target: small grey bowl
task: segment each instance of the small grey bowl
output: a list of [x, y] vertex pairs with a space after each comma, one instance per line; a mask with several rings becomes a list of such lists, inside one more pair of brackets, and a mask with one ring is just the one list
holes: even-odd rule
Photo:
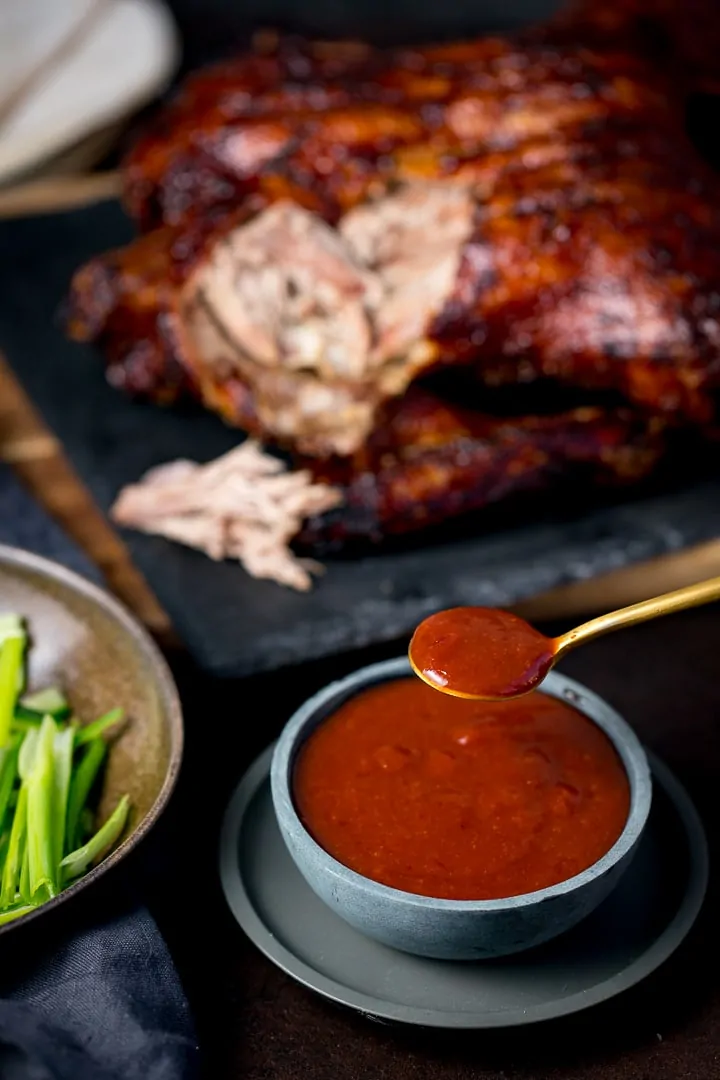
[[389, 946], [420, 956], [457, 960], [483, 960], [513, 954], [541, 944], [565, 932], [589, 915], [614, 888], [635, 854], [650, 812], [652, 792], [650, 769], [643, 748], [626, 722], [603, 700], [578, 683], [552, 671], [544, 681], [543, 692], [565, 701], [588, 717], [609, 736], [624, 765], [630, 785], [630, 810], [625, 828], [612, 848], [598, 861], [579, 874], [554, 886], [505, 899], [470, 901], [440, 899], [408, 893], [375, 882], [342, 865], [315, 842], [298, 817], [293, 800], [293, 773], [298, 752], [313, 730], [349, 698], [375, 684], [412, 675], [409, 663], [405, 657], [368, 666], [321, 690], [295, 713], [284, 729], [274, 751], [271, 772], [272, 798], [280, 830], [293, 860], [313, 891], [334, 911], [356, 929]]

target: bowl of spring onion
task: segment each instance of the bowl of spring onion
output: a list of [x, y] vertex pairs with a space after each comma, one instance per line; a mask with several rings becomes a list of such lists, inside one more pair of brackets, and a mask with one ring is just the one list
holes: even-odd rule
[[183, 726], [177, 690], [163, 658], [146, 632], [126, 610], [107, 593], [62, 566], [23, 551], [0, 546], [0, 936], [67, 902], [107, 873], [131, 852], [158, 820], [175, 786], [182, 756]]

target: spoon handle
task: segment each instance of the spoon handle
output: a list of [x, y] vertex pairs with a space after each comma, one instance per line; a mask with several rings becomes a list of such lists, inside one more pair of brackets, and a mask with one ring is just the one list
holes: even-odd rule
[[623, 627], [629, 626], [678, 611], [701, 605], [720, 598], [720, 575], [614, 611], [595, 618], [575, 628], [555, 640], [555, 658], [577, 645]]

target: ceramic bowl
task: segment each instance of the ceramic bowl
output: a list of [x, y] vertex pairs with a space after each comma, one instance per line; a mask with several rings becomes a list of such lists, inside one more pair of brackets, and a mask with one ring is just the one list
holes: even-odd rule
[[0, 936], [13, 935], [28, 924], [42, 920], [55, 909], [70, 904], [127, 857], [156, 822], [169, 799], [178, 777], [183, 748], [183, 723], [178, 693], [167, 665], [152, 640], [128, 612], [107, 593], [59, 564], [20, 550], [0, 545], [0, 611], [21, 613], [27, 619], [32, 641], [28, 653], [30, 690], [56, 684], [64, 689], [76, 713], [88, 721], [119, 705], [125, 709], [129, 722], [110, 746], [99, 808], [101, 816], [113, 809], [122, 794], [129, 794], [131, 810], [122, 841], [101, 863], [52, 900], [27, 915], [0, 928]]
[[404, 892], [370, 880], [341, 864], [316, 843], [299, 819], [293, 800], [293, 773], [298, 751], [315, 728], [347, 699], [373, 685], [412, 674], [406, 657], [369, 666], [323, 689], [300, 708], [285, 726], [274, 752], [271, 774], [273, 804], [284, 841], [297, 867], [316, 894], [341, 917], [358, 930], [387, 945], [417, 955], [446, 959], [479, 960], [509, 955], [537, 946], [567, 931], [591, 913], [611, 891], [630, 864], [644, 831], [651, 804], [651, 775], [645, 753], [632, 729], [607, 703], [580, 684], [553, 672], [543, 682], [543, 692], [564, 700], [593, 721], [612, 740], [626, 771], [630, 787], [630, 808], [627, 823], [616, 843], [601, 859], [580, 874], [548, 888], [505, 899], [470, 901], [439, 899]]

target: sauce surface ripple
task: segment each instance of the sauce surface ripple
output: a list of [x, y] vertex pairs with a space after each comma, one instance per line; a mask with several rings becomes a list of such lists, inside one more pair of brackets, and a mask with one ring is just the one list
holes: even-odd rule
[[608, 737], [587, 718], [563, 702], [538, 692], [513, 701], [490, 703], [458, 699], [438, 693], [414, 677], [380, 684], [347, 701], [315, 730], [299, 752], [294, 779], [295, 802], [302, 821], [320, 845], [341, 863], [376, 881], [412, 893], [450, 899], [491, 899], [517, 895], [553, 885], [586, 869], [610, 849], [624, 828], [630, 804], [629, 784], [622, 764]]

